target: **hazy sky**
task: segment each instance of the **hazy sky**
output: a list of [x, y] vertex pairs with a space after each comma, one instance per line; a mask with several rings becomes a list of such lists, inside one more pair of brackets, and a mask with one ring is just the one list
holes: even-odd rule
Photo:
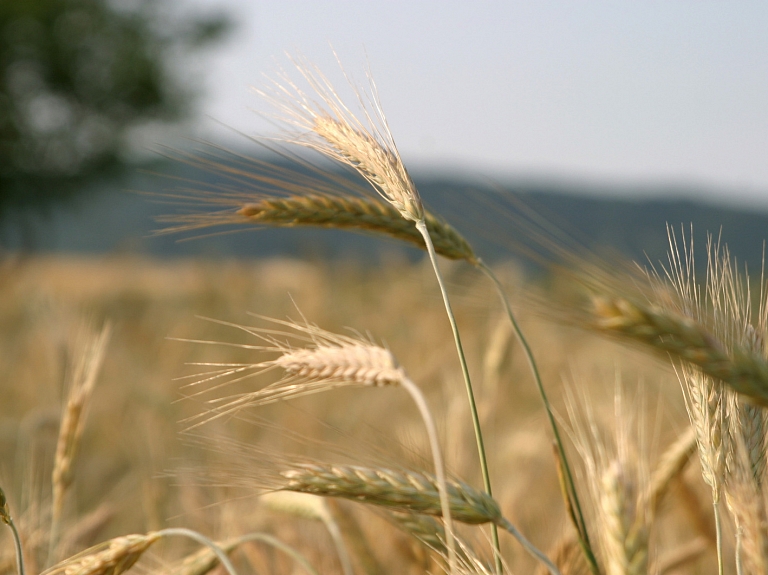
[[[274, 74], [278, 65], [290, 66], [285, 54], [302, 54], [334, 78], [340, 77], [330, 46], [335, 49], [348, 72], [362, 83], [368, 63], [399, 150], [408, 166], [461, 169], [494, 177], [545, 177], [603, 183], [691, 185], [737, 201], [749, 198], [768, 208], [768, 4], [763, 2], [655, 1], [629, 2], [515, 1], [392, 1], [186, 0], [199, 6], [228, 8], [239, 25], [230, 40], [200, 62], [209, 94], [200, 106], [205, 114], [250, 134], [275, 132], [248, 109], [268, 109], [248, 88], [267, 85], [264, 75]], [[214, 138], [230, 138], [213, 122], [205, 121], [203, 129]]]

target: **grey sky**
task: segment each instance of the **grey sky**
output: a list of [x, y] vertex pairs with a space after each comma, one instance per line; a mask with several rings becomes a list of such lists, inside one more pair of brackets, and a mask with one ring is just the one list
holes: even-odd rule
[[[335, 78], [338, 70], [329, 45], [334, 46], [346, 70], [362, 83], [368, 61], [386, 114], [404, 160], [410, 166], [461, 169], [492, 176], [540, 176], [600, 183], [680, 184], [720, 191], [720, 198], [737, 201], [749, 198], [768, 207], [768, 4], [762, 2], [654, 1], [631, 2], [575, 1], [483, 2], [226, 0], [194, 0], [195, 5], [228, 7], [240, 25], [230, 40], [200, 63], [209, 92], [202, 112], [250, 134], [275, 132], [247, 108], [267, 109], [248, 88], [265, 85], [264, 75], [289, 64], [284, 53], [301, 53]], [[202, 128], [213, 138], [229, 138], [211, 121]]]

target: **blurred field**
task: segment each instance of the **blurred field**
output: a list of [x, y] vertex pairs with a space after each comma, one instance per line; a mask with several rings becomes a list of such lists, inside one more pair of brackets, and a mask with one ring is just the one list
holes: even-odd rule
[[[181, 377], [201, 371], [189, 362], [256, 362], [264, 358], [254, 350], [179, 341], [175, 338], [257, 345], [253, 337], [238, 329], [204, 320], [200, 316], [249, 326], [261, 323], [246, 312], [278, 318], [302, 318], [331, 331], [358, 330], [387, 345], [426, 394], [441, 430], [450, 471], [473, 485], [481, 486], [466, 398], [450, 332], [430, 267], [395, 260], [376, 268], [286, 260], [242, 261], [167, 261], [121, 258], [41, 257], [4, 262], [0, 285], [0, 364], [3, 376], [3, 399], [0, 403], [0, 479], [31, 553], [29, 572], [38, 572], [46, 560], [51, 468], [68, 371], [84, 334], [110, 321], [113, 329], [74, 470], [73, 490], [65, 508], [64, 556], [109, 537], [172, 525], [190, 527], [219, 539], [260, 529], [276, 534], [303, 551], [324, 574], [338, 571], [327, 533], [317, 524], [266, 510], [257, 502], [260, 449], [308, 454], [332, 462], [380, 463], [429, 470], [431, 464], [423, 427], [407, 395], [396, 389], [343, 389], [254, 411], [250, 419], [265, 418], [268, 424], [221, 419], [196, 430], [207, 437], [222, 435], [255, 446], [251, 458], [203, 449], [181, 439], [182, 419], [202, 412], [205, 400], [235, 391], [223, 390], [184, 401]], [[477, 391], [497, 499], [506, 515], [542, 549], [549, 549], [567, 530], [545, 418], [520, 349], [510, 336], [491, 286], [467, 266], [444, 264]], [[643, 433], [651, 467], [664, 447], [688, 424], [678, 382], [662, 361], [547, 320], [522, 307], [519, 312], [557, 411], [565, 417], [564, 385], [580, 404], [586, 401], [609, 431], [614, 428], [613, 401], [619, 380], [631, 405], [645, 405]], [[366, 567], [358, 557], [357, 572], [423, 572], [428, 556], [424, 548], [383, 521], [375, 511], [342, 501], [335, 513], [362, 525], [372, 556]], [[663, 553], [698, 535], [679, 503], [670, 500], [654, 534]], [[247, 572], [291, 572], [290, 563], [266, 548], [254, 547], [235, 557]], [[187, 548], [163, 544], [141, 560], [141, 570], [167, 569]], [[511, 539], [503, 539], [504, 555], [514, 572], [530, 572], [535, 566]], [[513, 303], [526, 291], [537, 291], [512, 266], [502, 269]], [[215, 468], [241, 487], [201, 486], [201, 470]], [[488, 558], [487, 534], [480, 528], [462, 528], [462, 533]], [[4, 574], [14, 570], [10, 534], [0, 531]], [[293, 432], [326, 442], [325, 447], [292, 441]], [[695, 469], [688, 471], [687, 482], [694, 491], [702, 489]], [[709, 552], [697, 564], [711, 563]]]

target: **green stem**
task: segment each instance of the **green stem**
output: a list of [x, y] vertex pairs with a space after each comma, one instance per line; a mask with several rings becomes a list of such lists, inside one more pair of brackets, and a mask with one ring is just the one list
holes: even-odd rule
[[555, 564], [542, 552], [531, 543], [522, 533], [517, 530], [515, 526], [506, 519], [502, 517], [499, 521], [499, 526], [506, 530], [515, 537], [522, 546], [535, 558], [542, 562], [547, 568], [551, 575], [561, 575], [559, 570]]
[[573, 515], [579, 541], [593, 575], [599, 575], [599, 569], [596, 558], [592, 549], [570, 466], [569, 466], [561, 436], [549, 401], [544, 388], [536, 362], [531, 349], [517, 321], [505, 294], [501, 282], [493, 272], [482, 260], [478, 259], [477, 265], [491, 280], [495, 286], [517, 338], [523, 349], [535, 381], [536, 386], [545, 408], [546, 415], [553, 433], [558, 455], [566, 484], [566, 494], [569, 499], [565, 504], [575, 511]]
[[[416, 222], [416, 227], [424, 238], [430, 260], [436, 276], [453, 334], [467, 392], [473, 424], [485, 490], [488, 495], [492, 496], [491, 484], [483, 438], [478, 413], [465, 356], [458, 329], [448, 296], [439, 268], [433, 244], [424, 220]], [[497, 525], [492, 524], [491, 529], [496, 571], [497, 575], [501, 575], [503, 569]]]
[[25, 569], [22, 546], [20, 537], [16, 527], [13, 521], [9, 516], [7, 525], [8, 524], [12, 531], [15, 546], [18, 572], [18, 575], [25, 575]]

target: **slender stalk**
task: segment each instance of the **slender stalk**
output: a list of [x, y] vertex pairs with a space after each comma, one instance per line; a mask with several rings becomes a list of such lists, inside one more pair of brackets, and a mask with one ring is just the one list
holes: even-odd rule
[[[424, 220], [416, 222], [416, 227], [423, 236], [434, 272], [436, 276], [453, 334], [467, 392], [473, 424], [485, 490], [488, 495], [492, 497], [492, 491], [485, 450], [477, 407], [471, 382], [469, 372], [458, 329], [445, 286], [439, 269], [433, 244]], [[497, 525], [492, 524], [491, 529], [496, 571], [497, 575], [501, 575], [503, 569]]]
[[722, 523], [718, 503], [716, 500], [713, 504], [713, 508], [715, 521], [716, 535], [717, 561], [718, 561], [718, 575], [723, 575], [724, 571], [723, 552], [722, 529]]
[[334, 521], [329, 512], [328, 511], [322, 519], [322, 521], [330, 535], [332, 539], [340, 561], [343, 575], [354, 575], [350, 557], [343, 540], [341, 532], [336, 522]]
[[518, 531], [516, 527], [505, 518], [501, 518], [498, 525], [507, 531], [534, 557], [543, 563], [547, 568], [551, 575], [561, 575], [559, 570], [555, 564], [542, 552], [531, 543], [522, 533]]
[[210, 548], [216, 555], [221, 563], [230, 575], [238, 575], [227, 555], [217, 544], [207, 537], [193, 530], [184, 528], [168, 528], [157, 532], [157, 535], [162, 537], [171, 536], [182, 536], [190, 538]]
[[17, 529], [15, 525], [12, 520], [9, 520], [8, 524], [12, 532], [14, 540], [16, 555], [17, 563], [18, 575], [25, 575], [25, 569], [22, 546], [20, 537]]
[[19, 575], [25, 575], [25, 570], [22, 546], [20, 536], [12, 518], [4, 491], [0, 487], [0, 522], [8, 525], [12, 532], [15, 546], [18, 574]]
[[457, 554], [451, 513], [444, 467], [435, 424], [423, 395], [418, 387], [407, 378], [403, 378], [401, 384], [411, 396], [420, 411], [426, 427], [432, 451], [435, 467], [435, 473], [438, 485], [443, 519], [445, 523], [446, 545], [448, 553], [449, 571], [452, 575], [457, 573]]
[[292, 547], [286, 544], [275, 537], [264, 533], [253, 533], [242, 536], [240, 540], [244, 542], [249, 541], [256, 541], [267, 544], [287, 554], [297, 563], [303, 567], [305, 571], [311, 575], [318, 575], [318, 573], [305, 557]]
[[739, 525], [736, 532], [736, 542], [735, 555], [736, 571], [737, 575], [744, 575], [743, 563], [742, 556], [742, 548], [743, 530]]
[[556, 449], [562, 472], [562, 477], [565, 483], [563, 491], [567, 498], [566, 503], [578, 535], [580, 544], [593, 574], [598, 575], [600, 573], [596, 558], [592, 549], [584, 518], [572, 474], [558, 427], [549, 401], [532, 351], [518, 323], [504, 292], [502, 284], [492, 270], [479, 258], [477, 265], [489, 278], [494, 284], [518, 340], [524, 351], [538, 391], [544, 405], [547, 418], [553, 433]]

